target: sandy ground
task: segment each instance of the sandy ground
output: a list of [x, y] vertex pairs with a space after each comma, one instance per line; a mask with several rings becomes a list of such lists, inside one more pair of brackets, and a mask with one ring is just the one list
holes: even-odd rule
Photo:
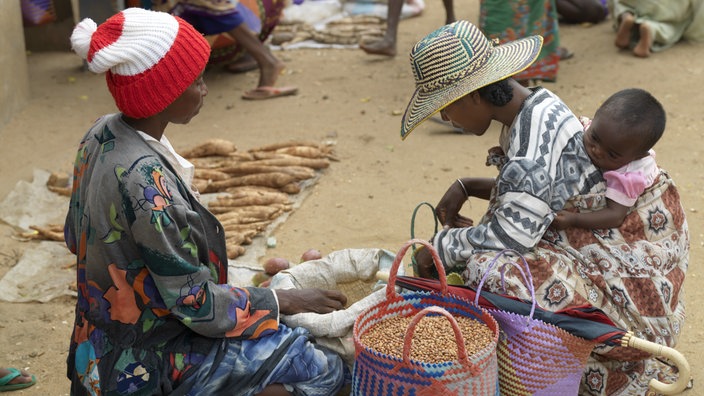
[[[303, 203], [274, 233], [279, 244], [266, 255], [296, 259], [311, 246], [325, 253], [346, 248], [378, 247], [396, 250], [409, 238], [410, 217], [414, 207], [422, 201], [436, 203], [452, 181], [461, 176], [492, 175], [493, 171], [483, 165], [487, 147], [497, 144], [498, 126], [481, 137], [458, 135], [438, 123], [426, 122], [405, 141], [399, 140], [400, 117], [414, 86], [407, 54], [411, 45], [443, 22], [444, 13], [439, 3], [431, 2], [422, 16], [401, 22], [399, 36], [399, 56], [392, 58], [368, 56], [358, 50], [296, 50], [277, 53], [289, 66], [279, 83], [300, 87], [298, 96], [251, 103], [240, 99], [240, 93], [256, 84], [257, 72], [232, 76], [215, 69], [206, 74], [210, 94], [200, 115], [187, 126], [172, 126], [166, 131], [176, 148], [186, 148], [213, 136], [234, 141], [243, 149], [293, 139], [321, 140], [334, 137], [339, 161], [332, 164]], [[575, 57], [562, 63], [558, 82], [545, 85], [560, 95], [576, 114], [592, 115], [599, 103], [616, 90], [628, 87], [646, 88], [662, 101], [669, 115], [666, 134], [657, 147], [659, 163], [672, 174], [679, 187], [688, 217], [691, 240], [691, 263], [686, 284], [688, 316], [678, 348], [690, 361], [695, 387], [689, 394], [704, 394], [704, 343], [704, 310], [696, 303], [704, 298], [704, 281], [702, 277], [704, 176], [699, 171], [704, 163], [700, 131], [704, 130], [704, 92], [699, 87], [704, 79], [704, 47], [683, 43], [648, 59], [638, 59], [614, 47], [610, 22], [592, 26], [562, 26], [562, 43], [575, 52]], [[115, 110], [102, 77], [80, 72], [81, 60], [71, 53], [39, 53], [29, 55], [32, 99], [28, 106], [0, 131], [0, 199], [5, 198], [19, 180], [31, 180], [33, 170], [69, 171], [78, 140], [97, 116]], [[16, 394], [39, 395], [68, 395], [65, 364], [74, 300], [67, 296], [45, 303], [0, 303], [0, 365], [27, 368], [38, 376], [38, 385]], [[18, 230], [0, 224], [0, 276], [10, 269], [25, 250], [36, 248], [36, 243], [13, 240]], [[478, 1], [468, 0], [456, 3], [457, 17], [477, 21]], [[477, 219], [484, 208], [483, 202], [471, 202], [465, 213]], [[417, 234], [430, 237], [433, 224], [427, 219], [417, 224]], [[32, 197], [27, 197], [26, 204], [32, 206]]]

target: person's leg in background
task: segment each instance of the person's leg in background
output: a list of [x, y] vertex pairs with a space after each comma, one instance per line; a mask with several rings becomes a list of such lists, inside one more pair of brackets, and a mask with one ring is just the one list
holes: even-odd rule
[[396, 41], [398, 28], [398, 24], [400, 20], [401, 13], [404, 0], [389, 0], [387, 14], [387, 25], [384, 37], [382, 39], [366, 43], [360, 43], [360, 48], [368, 54], [372, 54], [390, 56], [396, 56]]
[[[379, 40], [372, 41], [367, 43], [360, 43], [360, 48], [368, 54], [372, 54], [390, 56], [395, 56], [397, 52], [396, 46], [398, 26], [401, 16], [404, 0], [389, 0], [387, 14], [387, 26], [384, 37]], [[445, 24], [451, 23], [455, 21], [454, 7], [453, 0], [442, 0], [446, 15]]]
[[258, 65], [260, 72], [258, 87], [273, 87], [276, 83], [278, 77], [285, 68], [285, 64], [282, 61], [275, 57], [269, 48], [259, 40], [251, 30], [243, 23], [228, 32], [244, 50], [247, 55], [251, 56]]

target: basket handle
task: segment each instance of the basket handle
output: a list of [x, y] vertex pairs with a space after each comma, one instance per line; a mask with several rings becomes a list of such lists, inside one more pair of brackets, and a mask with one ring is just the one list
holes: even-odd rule
[[[415, 233], [415, 222], [417, 214], [419, 210], [422, 206], [427, 206], [431, 211], [433, 215], [434, 225], [434, 230], [433, 235], [437, 234], [438, 230], [439, 222], [436, 213], [435, 208], [429, 202], [423, 201], [415, 207], [412, 213], [411, 219], [410, 230], [410, 238], [412, 239], [416, 238]], [[414, 255], [410, 257], [414, 270], [417, 268], [417, 263]], [[415, 244], [411, 246], [415, 251]]]
[[474, 304], [478, 306], [479, 304], [480, 293], [490, 271], [496, 264], [501, 256], [505, 256], [508, 253], [515, 253], [522, 261], [523, 266], [525, 270], [517, 263], [513, 261], [509, 261], [503, 264], [501, 268], [501, 275], [502, 287], [505, 292], [505, 285], [504, 278], [506, 267], [507, 265], [511, 265], [518, 269], [522, 276], [526, 286], [529, 290], [531, 297], [531, 310], [528, 319], [532, 321], [537, 303], [532, 277], [529, 266], [524, 256], [518, 252], [512, 249], [504, 249], [497, 254], [491, 261], [481, 279], [476, 291]]
[[438, 272], [442, 295], [447, 295], [448, 291], [446, 276], [442, 262], [435, 248], [427, 241], [420, 239], [411, 239], [404, 244], [399, 250], [395, 257], [390, 269], [388, 281], [386, 289], [386, 299], [392, 299], [395, 294], [395, 285], [398, 271], [401, 262], [406, 252], [413, 244], [417, 243], [425, 246], [431, 254], [436, 268]]
[[666, 395], [673, 395], [681, 393], [687, 386], [689, 382], [691, 371], [689, 363], [683, 355], [675, 349], [640, 338], [636, 337], [633, 333], [629, 331], [621, 338], [621, 345], [624, 347], [629, 347], [644, 351], [656, 356], [660, 356], [668, 359], [678, 368], [678, 379], [673, 383], [664, 383], [653, 378], [649, 382], [649, 387], [658, 393]]
[[472, 375], [477, 375], [479, 368], [474, 364], [469, 361], [466, 350], [465, 342], [458, 324], [453, 315], [443, 308], [438, 306], [428, 306], [415, 314], [408, 326], [404, 338], [404, 346], [402, 358], [405, 366], [408, 367], [411, 365], [410, 360], [410, 356], [414, 332], [417, 324], [426, 316], [431, 312], [443, 315], [448, 319], [452, 327], [455, 336], [455, 340], [458, 347], [458, 360], [465, 366], [469, 368]]

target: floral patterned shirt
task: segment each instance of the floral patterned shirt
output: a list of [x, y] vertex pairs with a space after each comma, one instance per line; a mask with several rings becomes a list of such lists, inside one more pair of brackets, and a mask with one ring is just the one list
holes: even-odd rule
[[261, 288], [236, 288], [227, 284], [227, 260], [223, 228], [217, 220], [194, 196], [166, 159], [151, 147], [136, 131], [122, 121], [121, 114], [113, 114], [100, 118], [82, 139], [75, 159], [73, 189], [65, 226], [65, 236], [69, 249], [76, 254], [78, 295], [75, 322], [68, 360], [68, 377], [72, 380], [72, 394], [128, 393], [139, 389], [138, 394], [169, 393], [174, 392], [204, 356], [218, 350], [227, 339], [251, 339], [276, 332], [278, 325], [278, 303], [272, 291]]

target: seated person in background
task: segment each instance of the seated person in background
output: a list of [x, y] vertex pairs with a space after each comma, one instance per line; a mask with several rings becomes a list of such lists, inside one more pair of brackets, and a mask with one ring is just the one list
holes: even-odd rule
[[[495, 46], [470, 22], [459, 21], [430, 33], [414, 46], [410, 55], [416, 89], [402, 119], [401, 134], [404, 138], [419, 124], [437, 112], [468, 134], [483, 135], [494, 120], [504, 125], [499, 141], [504, 158], [499, 158], [500, 169], [497, 178], [465, 178], [453, 181], [436, 207], [438, 217], [445, 227], [431, 238], [447, 272], [459, 272], [467, 286], [477, 287], [483, 279], [485, 290], [531, 300], [531, 292], [517, 271], [501, 272], [501, 264], [512, 259], [496, 255], [507, 248], [520, 252], [529, 264], [536, 303], [543, 308], [552, 311], [588, 304], [602, 310], [619, 328], [631, 330], [638, 337], [674, 348], [684, 326], [685, 314], [683, 291], [689, 259], [689, 236], [687, 223], [676, 186], [667, 173], [660, 170], [652, 185], [640, 195], [620, 227], [601, 230], [575, 228], [559, 231], [549, 228], [557, 211], [571, 207], [586, 211], [604, 209], [606, 184], [590, 158], [579, 120], [559, 98], [545, 88], [525, 88], [510, 77], [535, 60], [540, 47], [540, 37], [533, 36]], [[636, 356], [626, 348], [615, 348], [599, 345], [588, 359], [580, 385], [579, 395], [645, 395], [652, 377], [664, 382], [673, 382], [679, 378], [673, 367], [649, 355]], [[487, 211], [479, 222], [473, 222], [458, 213], [469, 196], [489, 198]], [[433, 261], [427, 249], [418, 249], [415, 254], [419, 275], [432, 276]], [[499, 260], [493, 268], [489, 268], [495, 258]]]
[[560, 22], [570, 24], [590, 23], [595, 24], [605, 20], [608, 15], [608, 8], [606, 0], [557, 0], [555, 2]]
[[72, 48], [85, 60], [91, 72], [106, 73], [106, 82], [120, 112], [100, 117], [81, 140], [75, 162], [72, 193], [65, 225], [66, 246], [77, 256], [77, 297], [74, 328], [67, 363], [72, 395], [95, 394], [289, 395], [296, 394], [327, 396], [335, 394], [343, 387], [346, 367], [339, 355], [315, 344], [309, 332], [303, 328], [291, 328], [279, 323], [280, 314], [307, 312], [327, 313], [343, 308], [347, 298], [339, 292], [314, 289], [274, 290], [254, 287], [240, 288], [228, 285], [228, 264], [223, 226], [200, 202], [192, 188], [193, 165], [177, 154], [164, 133], [169, 123], [186, 124], [198, 114], [208, 90], [202, 76], [211, 51], [208, 42], [190, 24], [170, 14], [129, 7], [98, 26], [88, 18], [77, 24], [71, 37]]
[[285, 64], [275, 56], [264, 42], [278, 24], [286, 2], [282, 0], [243, 0], [239, 1], [227, 0], [151, 0], [152, 9], [169, 13], [184, 19], [204, 35], [213, 36], [224, 34], [234, 40], [234, 44], [215, 50], [210, 59], [211, 63], [227, 63], [224, 69], [236, 73], [259, 69], [259, 81], [257, 87], [244, 93], [242, 99], [259, 100], [297, 94], [297, 87], [276, 87], [276, 82], [285, 68]]
[[560, 230], [570, 227], [576, 227], [593, 229], [610, 228], [618, 228], [623, 222], [630, 209], [644, 190], [652, 185], [660, 172], [652, 149], [664, 132], [666, 120], [666, 114], [661, 104], [649, 93], [640, 89], [626, 89], [616, 93], [606, 100], [597, 111], [592, 121], [585, 120], [584, 145], [591, 160], [603, 173], [606, 184], [606, 208], [591, 212], [559, 211], [552, 223], [552, 227]]
[[682, 40], [700, 43], [704, 42], [704, 6], [700, 0], [657, 1], [652, 0], [612, 0], [612, 12], [616, 34], [614, 45], [620, 49], [629, 50], [637, 57], [645, 58], [656, 52], [664, 51]]

